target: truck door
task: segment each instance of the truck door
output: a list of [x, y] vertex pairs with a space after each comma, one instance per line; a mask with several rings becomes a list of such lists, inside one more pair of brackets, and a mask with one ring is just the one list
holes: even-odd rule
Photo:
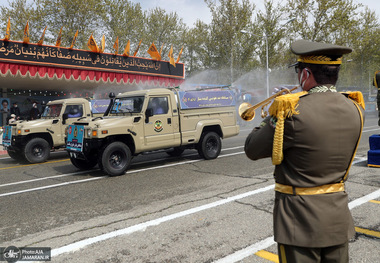
[[[67, 104], [62, 115], [60, 116], [62, 116], [61, 120], [57, 121], [53, 124], [54, 130], [56, 130], [55, 134], [54, 136], [57, 141], [54, 140], [55, 143], [60, 144], [64, 144], [65, 142], [65, 130], [67, 126], [71, 124], [79, 118], [83, 116], [83, 105], [81, 104]], [[65, 115], [66, 116], [67, 116], [65, 120], [63, 120]]]
[[144, 123], [144, 140], [145, 148], [150, 149], [157, 149], [176, 146], [178, 144], [178, 140], [176, 141], [175, 134], [178, 129], [178, 117], [173, 115], [173, 110], [171, 107], [171, 103], [169, 103], [169, 96], [158, 96], [156, 97], [150, 97], [149, 100], [147, 110], [152, 112], [153, 116], [147, 117]]

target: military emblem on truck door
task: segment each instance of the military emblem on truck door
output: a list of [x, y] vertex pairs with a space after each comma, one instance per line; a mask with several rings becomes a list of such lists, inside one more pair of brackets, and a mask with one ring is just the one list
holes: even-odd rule
[[162, 122], [160, 120], [156, 120], [158, 121], [155, 121], [154, 128], [155, 131], [157, 132], [161, 132], [163, 129]]

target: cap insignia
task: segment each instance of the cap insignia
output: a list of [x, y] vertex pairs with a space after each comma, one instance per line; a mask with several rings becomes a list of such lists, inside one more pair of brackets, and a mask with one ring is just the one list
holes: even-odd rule
[[334, 60], [330, 57], [321, 55], [317, 56], [318, 55], [312, 56], [306, 56], [302, 55], [298, 57], [297, 61], [299, 62], [313, 64], [327, 64], [338, 65], [342, 63], [342, 57], [339, 57], [335, 60]]

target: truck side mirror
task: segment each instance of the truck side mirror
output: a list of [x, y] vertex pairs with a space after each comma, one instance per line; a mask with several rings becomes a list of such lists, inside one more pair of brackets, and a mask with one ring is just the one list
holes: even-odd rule
[[145, 123], [148, 123], [149, 121], [149, 117], [153, 116], [153, 109], [151, 108], [147, 108], [145, 112]]
[[62, 124], [66, 124], [66, 120], [68, 119], [68, 113], [64, 113], [62, 117]]

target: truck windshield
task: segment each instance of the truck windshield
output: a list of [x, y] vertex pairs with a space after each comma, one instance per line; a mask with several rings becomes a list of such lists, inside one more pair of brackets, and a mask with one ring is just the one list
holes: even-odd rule
[[144, 100], [144, 96], [140, 96], [136, 97], [132, 97], [120, 98], [115, 99], [115, 100], [110, 112], [111, 114], [120, 113], [139, 113], [141, 112]]
[[46, 118], [52, 117], [56, 117], [60, 116], [61, 111], [62, 107], [62, 104], [51, 104], [46, 106], [43, 112], [42, 117], [48, 117]]

